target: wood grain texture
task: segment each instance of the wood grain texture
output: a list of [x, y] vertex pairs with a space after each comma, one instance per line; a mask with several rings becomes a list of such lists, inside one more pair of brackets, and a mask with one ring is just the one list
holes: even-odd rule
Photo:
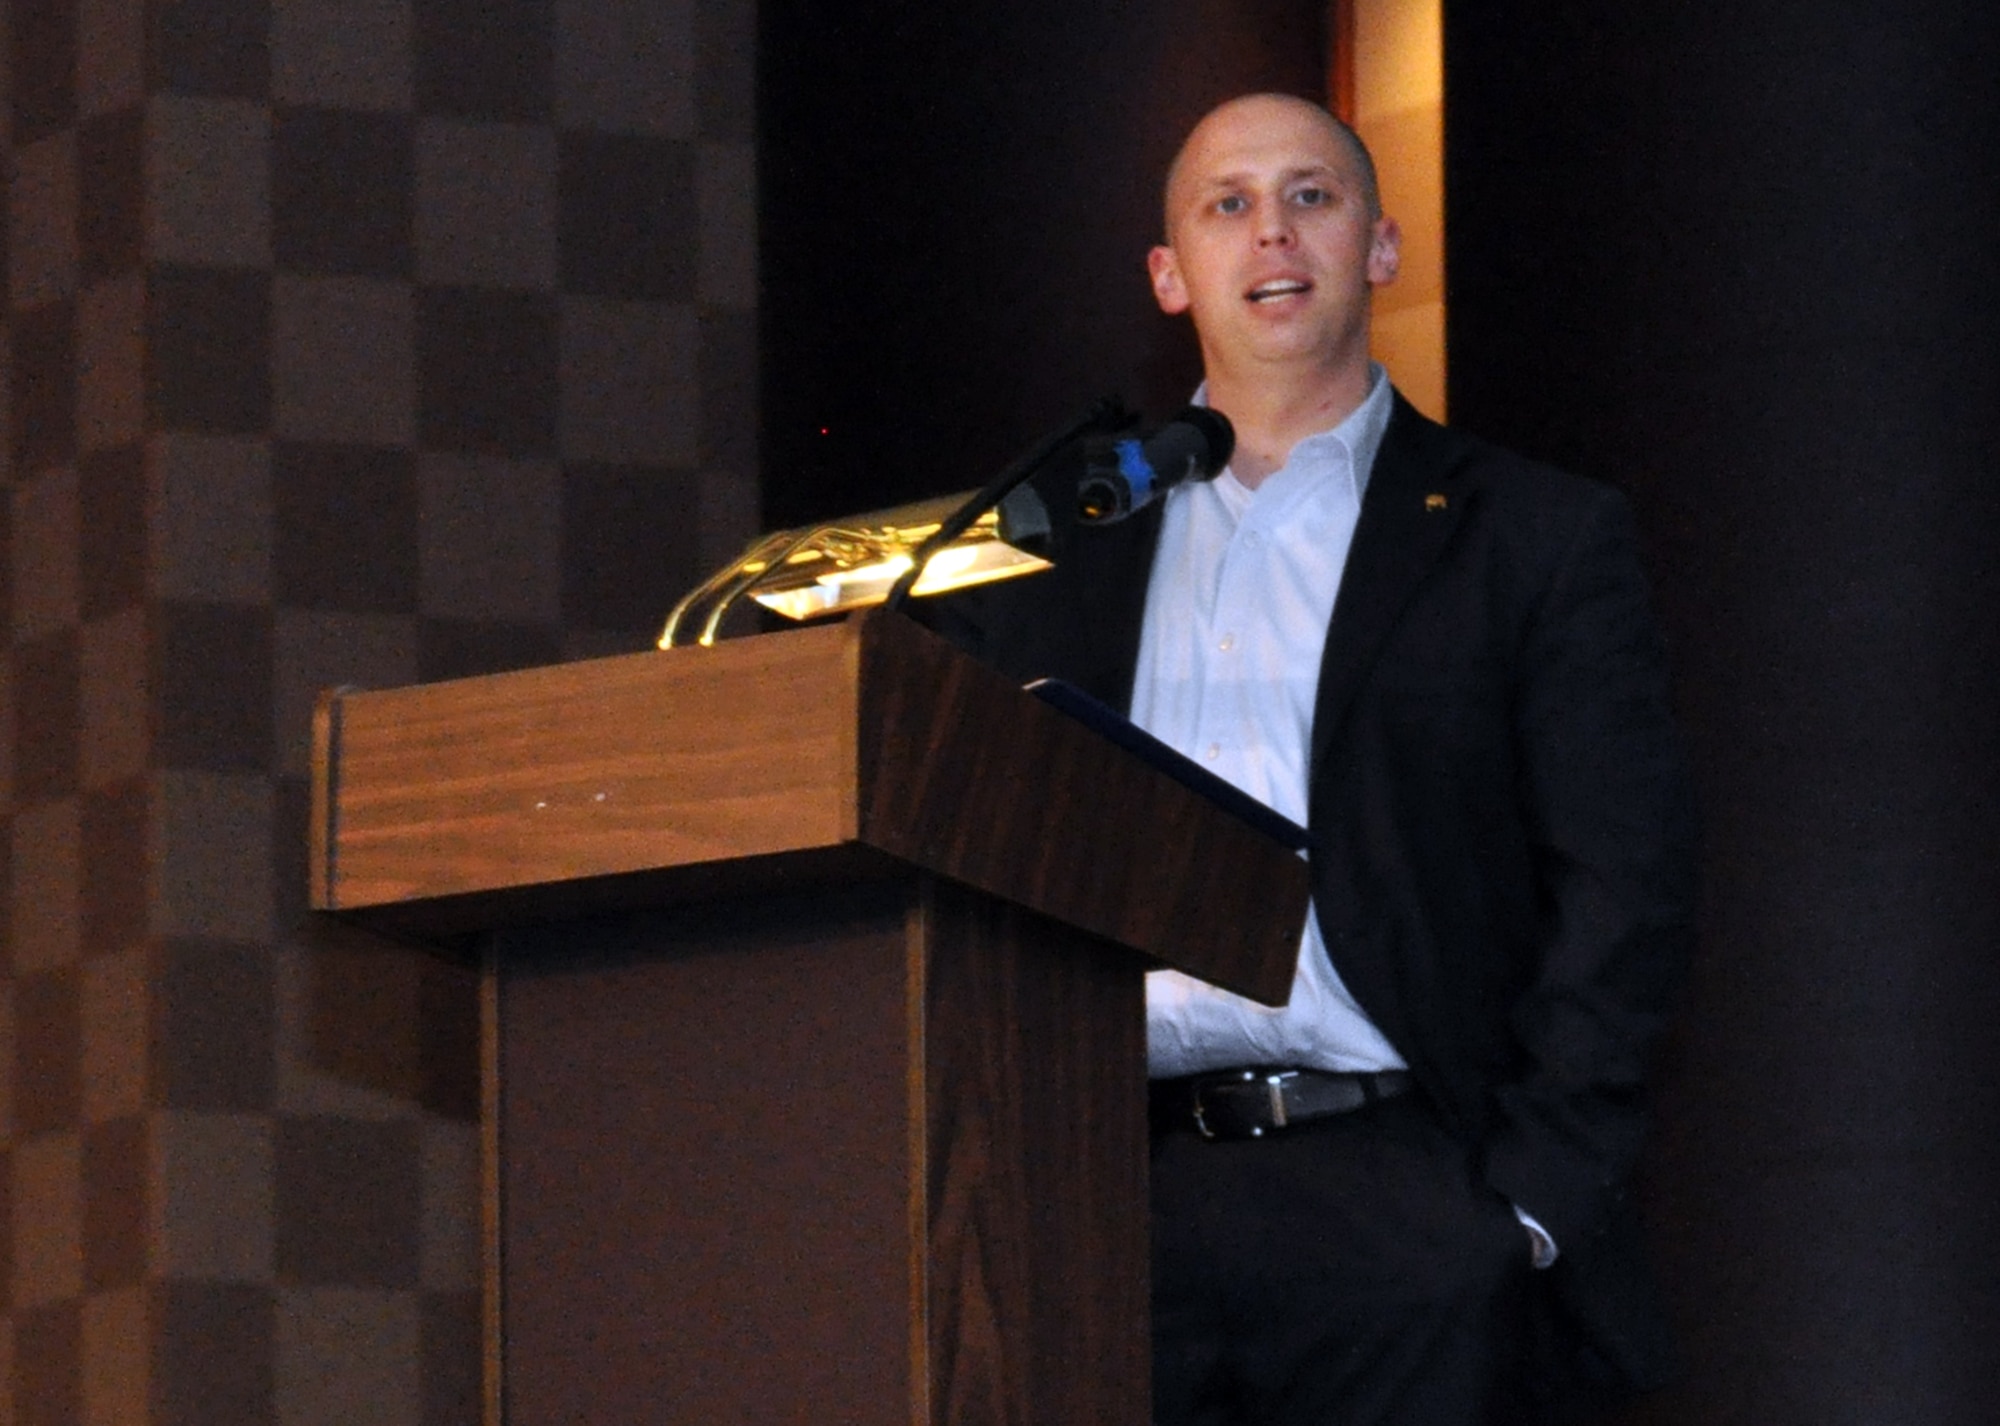
[[923, 901], [924, 1081], [929, 1421], [937, 1426], [982, 1422], [997, 1426], [1144, 1426], [1149, 1414], [1147, 1138], [1142, 976], [1140, 959], [1012, 906], [939, 879], [928, 884]]
[[434, 934], [732, 893], [762, 883], [781, 888], [912, 867], [947, 876], [1269, 1003], [1288, 995], [1308, 891], [1302, 861], [905, 619], [876, 612], [840, 624], [699, 647], [376, 693], [331, 695], [323, 705], [315, 773], [315, 907], [358, 913], [387, 930]]
[[319, 907], [349, 909], [516, 887], [526, 887], [829, 846], [852, 840], [853, 730], [851, 643], [836, 626], [788, 636], [617, 658], [338, 698], [338, 766], [324, 781], [338, 791], [330, 816], [331, 862]]
[[1148, 1418], [1146, 1133], [1142, 965], [1137, 955], [941, 878], [908, 875], [830, 895], [741, 898], [697, 908], [502, 933], [496, 938], [495, 1099], [504, 1249], [497, 1258], [506, 1412], [511, 1426], [588, 1422], [836, 1421], [901, 1426], [1142, 1426]]
[[1139, 949], [1152, 958], [1267, 1003], [1282, 1003], [1290, 992], [1309, 892], [1305, 862], [1194, 793], [1156, 772], [907, 620], [872, 615], [862, 620], [860, 715], [861, 838], [886, 852], [1099, 936]]
[[911, 1259], [921, 1253], [907, 1209], [918, 1174], [909, 1157], [908, 886], [880, 884], [833, 895], [747, 898], [693, 909], [504, 933], [500, 940], [498, 1058], [502, 1213], [502, 1364], [507, 1426], [709, 1426], [725, 1422], [850, 1422], [865, 1426], [910, 1426], [911, 1401], [921, 1399], [909, 1346]]

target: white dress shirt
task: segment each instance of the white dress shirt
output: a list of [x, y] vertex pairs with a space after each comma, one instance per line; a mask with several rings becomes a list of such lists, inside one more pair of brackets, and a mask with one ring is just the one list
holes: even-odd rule
[[[1380, 367], [1372, 369], [1369, 396], [1340, 425], [1297, 442], [1284, 465], [1251, 491], [1226, 470], [1212, 481], [1183, 485], [1169, 493], [1147, 597], [1132, 705], [1132, 721], [1296, 822], [1307, 822], [1311, 729], [1322, 651], [1369, 473], [1391, 410], [1391, 387]], [[1281, 1065], [1367, 1072], [1404, 1068], [1404, 1062], [1346, 989], [1327, 955], [1316, 917], [1308, 911], [1291, 999], [1280, 1009], [1265, 1007], [1174, 971], [1152, 972], [1147, 981], [1149, 1068], [1155, 1078], [1241, 1065]]]

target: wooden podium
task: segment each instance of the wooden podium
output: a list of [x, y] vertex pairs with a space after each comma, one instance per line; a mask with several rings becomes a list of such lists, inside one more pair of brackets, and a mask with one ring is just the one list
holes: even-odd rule
[[1288, 995], [1308, 891], [1299, 858], [900, 617], [878, 613], [798, 632], [398, 690], [326, 695], [315, 727], [313, 905], [383, 931], [482, 956], [487, 968], [488, 1421], [512, 1426], [763, 1423], [1145, 1423], [1149, 1418], [1143, 970], [1169, 964], [1271, 1003]]

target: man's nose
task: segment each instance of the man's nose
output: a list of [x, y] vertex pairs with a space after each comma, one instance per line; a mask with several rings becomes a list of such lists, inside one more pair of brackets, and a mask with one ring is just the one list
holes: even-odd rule
[[1257, 234], [1258, 247], [1286, 247], [1292, 244], [1295, 236], [1288, 216], [1281, 209], [1261, 214]]

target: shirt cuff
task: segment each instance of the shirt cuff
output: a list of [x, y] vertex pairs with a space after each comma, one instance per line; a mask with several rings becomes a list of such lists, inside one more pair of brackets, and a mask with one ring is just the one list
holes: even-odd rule
[[1531, 1266], [1538, 1271], [1552, 1266], [1560, 1254], [1556, 1243], [1540, 1222], [1517, 1205], [1512, 1205], [1515, 1216], [1532, 1238], [1532, 1251]]

